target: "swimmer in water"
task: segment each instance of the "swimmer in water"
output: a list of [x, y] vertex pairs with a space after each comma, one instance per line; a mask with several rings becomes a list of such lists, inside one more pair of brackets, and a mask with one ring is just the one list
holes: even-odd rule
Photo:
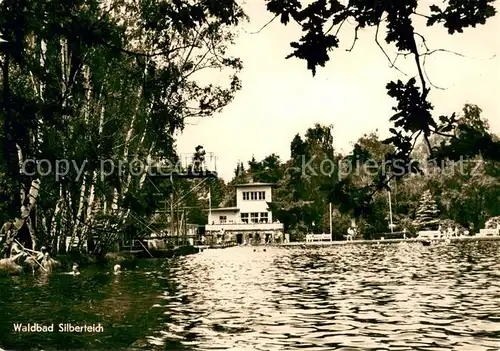
[[69, 274], [76, 275], [74, 276], [79, 275], [80, 275], [79, 266], [77, 263], [74, 263], [72, 267], [72, 272]]
[[51, 259], [48, 252], [45, 252], [44, 255], [43, 259], [41, 261], [41, 266], [43, 267], [43, 271], [46, 273], [51, 273], [52, 271], [52, 264]]
[[114, 273], [115, 274], [119, 274], [121, 271], [121, 266], [120, 264], [116, 264], [113, 269]]

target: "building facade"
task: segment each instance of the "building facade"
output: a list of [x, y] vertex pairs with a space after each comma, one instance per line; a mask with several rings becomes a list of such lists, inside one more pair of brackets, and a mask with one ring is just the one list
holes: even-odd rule
[[268, 209], [268, 202], [272, 202], [272, 189], [275, 184], [267, 183], [248, 183], [236, 185], [236, 207], [216, 208], [210, 210], [208, 218], [208, 223], [205, 228], [205, 233], [207, 241], [212, 244], [224, 243], [247, 244], [261, 244], [282, 242], [284, 237], [284, 231], [283, 224], [273, 220], [272, 212]]

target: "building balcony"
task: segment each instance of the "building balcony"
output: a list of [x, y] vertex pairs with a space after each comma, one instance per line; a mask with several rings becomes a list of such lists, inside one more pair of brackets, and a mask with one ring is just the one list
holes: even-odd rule
[[208, 232], [219, 232], [223, 230], [226, 231], [250, 231], [283, 230], [284, 228], [283, 223], [227, 223], [223, 224], [214, 224], [205, 226], [205, 230]]

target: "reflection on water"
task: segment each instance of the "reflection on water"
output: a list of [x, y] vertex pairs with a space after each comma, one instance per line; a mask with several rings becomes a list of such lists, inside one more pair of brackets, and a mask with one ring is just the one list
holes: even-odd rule
[[[6, 322], [0, 322], [0, 335], [9, 335], [6, 343], [0, 339], [0, 346], [24, 348], [28, 345], [63, 347], [206, 350], [213, 349], [246, 350], [285, 350], [298, 349], [323, 350], [346, 349], [409, 350], [428, 349], [469, 350], [500, 350], [500, 260], [498, 243], [469, 243], [444, 246], [426, 247], [414, 243], [396, 245], [358, 246], [300, 249], [269, 248], [253, 252], [253, 248], [233, 248], [222, 250], [209, 250], [200, 254], [169, 261], [150, 261], [143, 266], [118, 276], [101, 272], [84, 272], [81, 277], [52, 277], [43, 287], [26, 277], [14, 278], [0, 281], [0, 311], [7, 311]], [[98, 335], [32, 335], [22, 338], [9, 331], [7, 324], [16, 319], [20, 321], [42, 320], [80, 323], [93, 321], [103, 323], [106, 332]]]

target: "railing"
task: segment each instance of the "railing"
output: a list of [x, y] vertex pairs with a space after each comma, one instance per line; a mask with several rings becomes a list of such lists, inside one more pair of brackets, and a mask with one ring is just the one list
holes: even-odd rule
[[223, 231], [221, 230], [227, 231], [250, 230], [283, 230], [284, 227], [282, 223], [226, 223], [224, 224], [218, 224], [206, 225], [206, 231]]
[[418, 233], [418, 237], [416, 238], [423, 239], [437, 239], [442, 237], [444, 235], [438, 230], [432, 230], [434, 231], [429, 230], [425, 230], [423, 231], [419, 231]]
[[417, 238], [420, 239], [437, 239], [446, 238], [459, 237], [468, 236], [470, 232], [466, 231], [465, 230], [462, 234], [457, 231], [449, 232], [450, 231], [429, 230], [422, 230], [424, 231], [420, 231], [416, 234], [418, 234]]
[[[77, 248], [79, 243], [80, 243], [80, 238], [77, 236], [74, 237], [72, 242], [72, 238], [71, 236], [67, 236], [65, 240], [65, 244], [66, 252], [69, 252], [70, 248]], [[85, 250], [87, 245], [86, 241], [84, 241], [83, 246], [83, 247]]]
[[306, 242], [323, 241], [328, 240], [329, 242], [332, 238], [333, 237], [329, 234], [326, 234], [324, 233], [322, 234], [307, 234], [306, 237]]
[[480, 231], [477, 235], [476, 233], [477, 236], [483, 236], [481, 237], [488, 236], [498, 236], [500, 235], [499, 231], [500, 231], [497, 227], [496, 229], [480, 229]]

